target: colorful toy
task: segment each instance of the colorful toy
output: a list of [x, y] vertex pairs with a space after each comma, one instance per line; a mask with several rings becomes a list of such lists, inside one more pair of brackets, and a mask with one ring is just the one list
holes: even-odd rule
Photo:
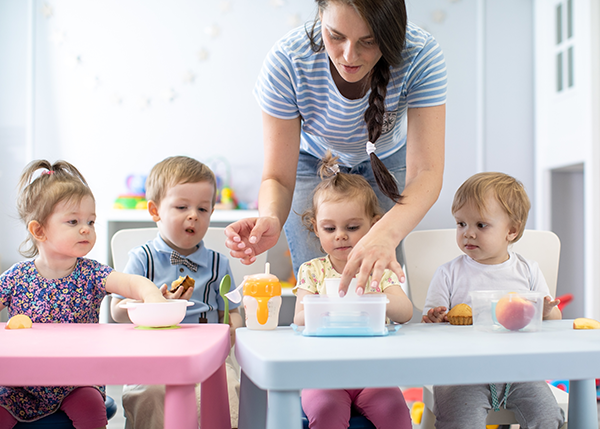
[[218, 192], [217, 197], [217, 201], [215, 205], [215, 209], [226, 210], [231, 210], [236, 209], [238, 205], [234, 192], [231, 188], [227, 187], [222, 187]]
[[422, 417], [424, 410], [424, 403], [419, 401], [415, 402], [414, 402], [411, 408], [410, 413], [411, 418], [413, 423], [418, 424], [420, 425], [422, 418]]
[[234, 192], [230, 184], [231, 182], [231, 169], [227, 160], [222, 157], [215, 157], [207, 162], [207, 164], [215, 174], [217, 185], [217, 197], [215, 207], [215, 209], [222, 210], [231, 210], [240, 208]]
[[555, 298], [560, 300], [560, 302], [557, 307], [558, 307], [561, 312], [562, 312], [564, 307], [570, 303], [573, 299], [573, 294], [568, 293]]
[[131, 175], [126, 178], [126, 186], [128, 190], [128, 193], [119, 195], [114, 202], [113, 208], [118, 209], [132, 209], [147, 210], [147, 202], [145, 198], [145, 185], [147, 176], [143, 175]]

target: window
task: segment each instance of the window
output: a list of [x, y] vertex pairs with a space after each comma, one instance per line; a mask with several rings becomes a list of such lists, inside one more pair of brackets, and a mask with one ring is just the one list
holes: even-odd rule
[[555, 17], [556, 63], [556, 90], [558, 93], [562, 92], [567, 88], [571, 88], [575, 85], [574, 74], [574, 34], [573, 11], [573, 0], [562, 0], [556, 4], [555, 13]]

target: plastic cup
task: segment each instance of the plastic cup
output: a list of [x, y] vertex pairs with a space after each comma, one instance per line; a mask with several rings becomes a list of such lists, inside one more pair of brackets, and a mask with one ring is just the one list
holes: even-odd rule
[[[326, 292], [326, 296], [333, 298], [340, 298], [339, 293], [339, 286], [342, 278], [326, 278], [325, 281]], [[357, 296], [356, 291], [357, 281], [356, 278], [352, 279], [347, 292], [345, 296]]]

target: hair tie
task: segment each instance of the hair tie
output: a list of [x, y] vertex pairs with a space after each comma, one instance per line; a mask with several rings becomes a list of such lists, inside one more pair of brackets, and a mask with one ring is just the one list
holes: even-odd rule
[[369, 141], [368, 141], [366, 145], [366, 151], [370, 156], [370, 154], [375, 152], [376, 148], [375, 144]]
[[43, 175], [49, 175], [54, 174], [54, 171], [52, 170], [48, 170], [41, 173]]
[[335, 164], [331, 166], [326, 167], [335, 175], [337, 175], [339, 173], [340, 169], [338, 164]]

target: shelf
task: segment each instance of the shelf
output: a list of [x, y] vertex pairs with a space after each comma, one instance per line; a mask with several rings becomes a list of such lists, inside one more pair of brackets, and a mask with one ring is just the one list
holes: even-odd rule
[[[151, 217], [147, 210], [125, 209], [112, 209], [106, 213], [106, 220], [109, 222], [152, 222]], [[231, 223], [247, 217], [254, 217], [258, 216], [258, 210], [215, 210], [211, 216], [211, 223]]]

